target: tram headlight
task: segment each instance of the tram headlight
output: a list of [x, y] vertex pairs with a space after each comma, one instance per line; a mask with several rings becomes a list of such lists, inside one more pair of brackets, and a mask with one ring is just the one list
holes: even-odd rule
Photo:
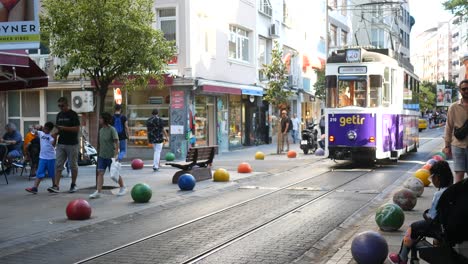
[[369, 142], [374, 143], [375, 141], [375, 137], [371, 136], [369, 139]]
[[349, 140], [353, 141], [357, 139], [357, 133], [355, 131], [351, 130], [347, 132], [347, 136]]
[[332, 136], [329, 136], [329, 142], [334, 142], [335, 139], [334, 136], [330, 135]]

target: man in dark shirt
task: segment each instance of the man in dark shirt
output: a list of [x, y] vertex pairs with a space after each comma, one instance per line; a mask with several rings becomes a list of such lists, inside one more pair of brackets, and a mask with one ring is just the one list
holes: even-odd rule
[[78, 156], [79, 152], [78, 135], [80, 127], [80, 122], [77, 113], [69, 108], [68, 101], [65, 97], [58, 98], [58, 106], [61, 110], [58, 114], [56, 120], [56, 129], [58, 129], [58, 140], [56, 146], [56, 158], [55, 181], [54, 186], [47, 189], [50, 192], [58, 193], [62, 170], [63, 170], [65, 162], [68, 160], [70, 164], [72, 175], [72, 182], [69, 191], [71, 193], [76, 192], [78, 189], [76, 185], [76, 181], [78, 173]]
[[159, 113], [157, 108], [152, 111], [152, 115], [146, 122], [147, 128], [148, 142], [152, 144], [154, 152], [153, 157], [153, 171], [158, 171], [159, 169], [160, 156], [161, 152], [163, 146], [164, 138], [167, 138], [167, 134], [164, 128], [163, 120], [159, 117], [158, 113]]
[[290, 151], [289, 150], [289, 142], [288, 138], [289, 126], [289, 117], [287, 116], [287, 112], [286, 110], [282, 110], [281, 115], [281, 148], [281, 152], [284, 151], [284, 143], [286, 142], [287, 147], [286, 152]]

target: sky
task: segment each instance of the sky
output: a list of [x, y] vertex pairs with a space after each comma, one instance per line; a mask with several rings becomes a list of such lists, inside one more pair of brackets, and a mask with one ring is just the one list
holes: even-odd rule
[[413, 38], [424, 31], [432, 27], [436, 27], [438, 22], [444, 22], [449, 20], [452, 16], [451, 11], [446, 11], [442, 5], [443, 0], [409, 0], [410, 9], [410, 13], [415, 19], [415, 25], [413, 26], [411, 34]]

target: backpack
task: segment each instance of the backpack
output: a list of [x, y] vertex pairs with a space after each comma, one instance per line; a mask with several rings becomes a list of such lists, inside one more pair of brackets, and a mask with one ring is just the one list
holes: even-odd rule
[[289, 121], [288, 132], [292, 130], [293, 130], [293, 123], [291, 118], [288, 118]]
[[122, 119], [123, 119], [123, 116], [121, 115], [113, 115], [113, 125], [117, 132], [119, 136], [119, 139], [125, 139], [125, 132]]

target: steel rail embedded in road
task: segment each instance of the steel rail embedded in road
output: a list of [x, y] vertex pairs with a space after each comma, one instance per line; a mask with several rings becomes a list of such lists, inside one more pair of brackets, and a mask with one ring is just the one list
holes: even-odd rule
[[[76, 262], [76, 264], [89, 262], [112, 253], [117, 252], [126, 248], [162, 235], [172, 231], [205, 219], [214, 215], [222, 213], [237, 207], [239, 207], [251, 202], [287, 189], [293, 186], [331, 172], [330, 170], [324, 172], [301, 180], [287, 185], [269, 192], [246, 200], [224, 208], [202, 216], [196, 218], [175, 226], [153, 234], [147, 236], [137, 240], [112, 249]], [[369, 172], [366, 172], [331, 189], [322, 194], [291, 209], [285, 212], [251, 228], [221, 243], [193, 257], [182, 262], [183, 263], [193, 263], [193, 262], [204, 258], [237, 241], [283, 218], [297, 210], [310, 204], [332, 193], [339, 188], [367, 174]]]

